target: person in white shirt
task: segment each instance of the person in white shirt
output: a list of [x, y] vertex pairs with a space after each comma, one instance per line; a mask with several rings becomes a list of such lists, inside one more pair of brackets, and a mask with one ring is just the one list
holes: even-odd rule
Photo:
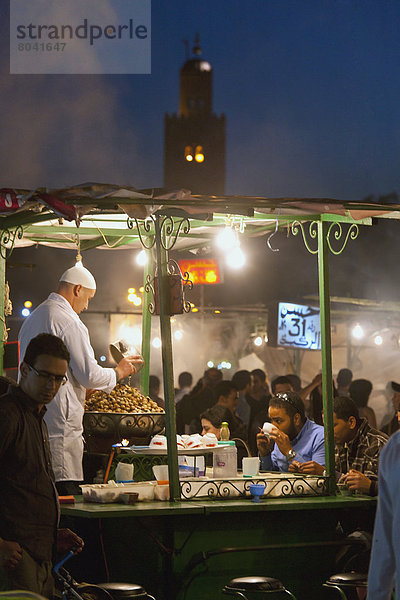
[[115, 386], [118, 380], [136, 373], [143, 364], [140, 356], [129, 356], [121, 360], [115, 369], [102, 367], [97, 363], [90, 342], [88, 330], [79, 317], [80, 313], [87, 309], [90, 300], [94, 297], [96, 290], [96, 283], [92, 274], [79, 261], [75, 266], [69, 269], [61, 276], [56, 292], [51, 293], [47, 299], [35, 309], [22, 325], [19, 335], [20, 355], [24, 356], [30, 340], [40, 333], [50, 333], [61, 338], [69, 350], [71, 357], [67, 373], [68, 381], [61, 388], [49, 406], [45, 418], [48, 429], [52, 456], [52, 464], [59, 495], [80, 493], [79, 482], [83, 481], [83, 418], [86, 389], [98, 389], [109, 393]]

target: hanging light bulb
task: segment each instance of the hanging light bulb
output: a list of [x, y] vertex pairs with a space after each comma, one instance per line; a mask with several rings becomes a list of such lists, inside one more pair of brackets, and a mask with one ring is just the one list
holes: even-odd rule
[[352, 331], [352, 335], [355, 339], [360, 340], [365, 336], [365, 333], [361, 325], [360, 324], [356, 324], [353, 328]]
[[148, 257], [146, 252], [145, 250], [141, 250], [137, 255], [136, 257], [136, 261], [139, 266], [144, 266], [146, 265], [148, 261]]
[[224, 250], [230, 250], [238, 245], [237, 232], [228, 226], [222, 230], [218, 233], [216, 240], [218, 247]]
[[232, 268], [234, 269], [238, 269], [243, 267], [246, 261], [246, 259], [244, 254], [242, 250], [238, 245], [237, 247], [232, 249], [228, 254], [226, 260], [227, 265]]

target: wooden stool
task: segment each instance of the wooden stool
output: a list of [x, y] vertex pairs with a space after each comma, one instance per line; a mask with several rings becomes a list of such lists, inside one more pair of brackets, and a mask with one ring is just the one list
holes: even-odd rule
[[270, 577], [246, 577], [236, 578], [230, 581], [222, 590], [224, 594], [235, 596], [235, 595], [244, 600], [248, 600], [246, 594], [248, 593], [253, 594], [253, 593], [257, 594], [284, 593], [294, 600], [296, 600], [295, 596], [290, 591], [285, 588], [280, 580]]

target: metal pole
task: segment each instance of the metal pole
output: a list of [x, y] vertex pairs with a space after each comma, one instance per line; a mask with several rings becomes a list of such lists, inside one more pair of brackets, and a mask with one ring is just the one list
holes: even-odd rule
[[168, 261], [167, 252], [163, 244], [162, 219], [157, 213], [155, 223], [157, 270], [159, 290], [160, 323], [163, 376], [166, 417], [166, 432], [168, 443], [168, 455], [170, 500], [180, 500], [179, 473], [177, 447], [176, 438], [176, 418], [174, 392], [173, 358], [172, 353], [171, 326], [169, 311], [169, 288], [167, 264]]
[[145, 289], [147, 280], [147, 276], [153, 273], [153, 263], [154, 265], [152, 250], [150, 249], [145, 249], [147, 259], [144, 270], [144, 278], [143, 287], [144, 285], [143, 302], [142, 329], [142, 355], [144, 359], [144, 365], [141, 371], [140, 384], [141, 392], [146, 396], [148, 395], [149, 391], [150, 357], [151, 325], [151, 314], [149, 310], [149, 306], [151, 302], [151, 289], [147, 293]]
[[325, 461], [326, 471], [329, 478], [328, 483], [328, 491], [330, 495], [335, 495], [335, 460], [333, 426], [333, 396], [332, 373], [331, 342], [330, 305], [329, 280], [329, 250], [327, 242], [327, 236], [329, 223], [318, 220], [318, 260], [319, 282], [320, 313], [321, 325], [321, 347], [322, 369], [322, 381], [325, 439]]
[[5, 315], [5, 283], [6, 263], [6, 259], [0, 255], [0, 320], [2, 325], [1, 329], [0, 344], [0, 375], [3, 375], [4, 347], [4, 340], [6, 328]]

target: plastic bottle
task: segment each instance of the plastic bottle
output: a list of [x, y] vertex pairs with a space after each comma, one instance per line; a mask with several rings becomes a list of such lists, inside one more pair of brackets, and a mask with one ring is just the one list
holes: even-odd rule
[[220, 440], [222, 441], [226, 441], [230, 439], [230, 431], [227, 422], [222, 422], [221, 426], [220, 435]]
[[213, 454], [213, 478], [229, 478], [237, 476], [237, 449], [234, 441], [218, 442], [218, 448]]

